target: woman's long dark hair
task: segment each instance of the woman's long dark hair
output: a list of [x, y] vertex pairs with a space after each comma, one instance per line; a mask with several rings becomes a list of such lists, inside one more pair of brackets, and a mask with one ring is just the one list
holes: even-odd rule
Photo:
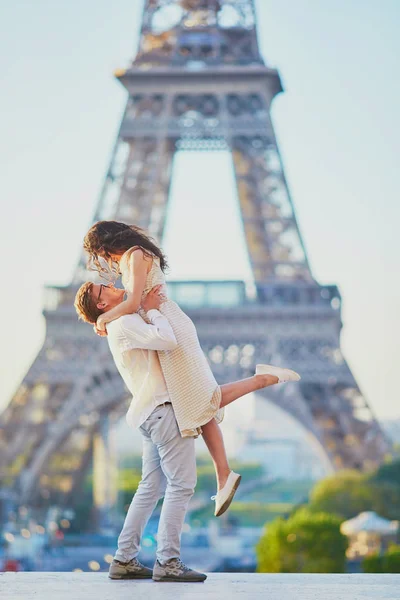
[[115, 221], [99, 221], [92, 226], [85, 236], [83, 245], [84, 249], [89, 255], [89, 268], [94, 269], [100, 272], [106, 271], [100, 262], [99, 257], [104, 258], [111, 267], [112, 261], [111, 254], [123, 255], [126, 251], [135, 246], [140, 246], [145, 254], [150, 257], [157, 256], [160, 260], [160, 266], [163, 272], [169, 267], [165, 256], [162, 251], [146, 233], [139, 227]]

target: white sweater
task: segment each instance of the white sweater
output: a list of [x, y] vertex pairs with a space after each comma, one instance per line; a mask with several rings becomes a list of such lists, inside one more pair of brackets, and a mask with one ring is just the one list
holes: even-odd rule
[[161, 369], [157, 351], [169, 351], [177, 348], [177, 342], [173, 331], [167, 319], [156, 308], [146, 312], [151, 324], [147, 324], [139, 314], [125, 315], [107, 324], [108, 341], [116, 366], [133, 397], [126, 416], [127, 423], [132, 427], [139, 427], [149, 416], [158, 405], [169, 400], [165, 380]]

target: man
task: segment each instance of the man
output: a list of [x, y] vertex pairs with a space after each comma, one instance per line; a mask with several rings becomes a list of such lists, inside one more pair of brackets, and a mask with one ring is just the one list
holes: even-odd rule
[[[118, 541], [118, 548], [109, 570], [109, 577], [113, 579], [135, 579], [152, 578], [156, 581], [205, 581], [206, 575], [188, 568], [180, 559], [180, 538], [185, 515], [196, 484], [195, 442], [193, 437], [181, 437], [168, 394], [157, 353], [174, 349], [178, 343], [167, 319], [157, 310], [164, 299], [160, 292], [160, 285], [151, 290], [141, 305], [152, 324], [147, 324], [139, 314], [125, 315], [107, 325], [108, 341], [115, 363], [133, 397], [126, 418], [129, 426], [138, 427], [143, 437], [143, 455], [142, 478], [129, 508]], [[124, 291], [111, 285], [89, 283], [82, 284], [76, 295], [75, 307], [80, 318], [94, 324], [101, 313], [111, 309], [123, 300]], [[157, 555], [153, 570], [147, 568], [137, 560], [142, 533], [159, 499], [165, 496], [159, 522], [157, 541]]]

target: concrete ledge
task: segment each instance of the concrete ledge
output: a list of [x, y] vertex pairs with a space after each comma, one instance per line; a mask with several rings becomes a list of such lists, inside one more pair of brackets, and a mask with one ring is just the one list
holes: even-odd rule
[[29, 572], [15, 573], [0, 573], [0, 600], [150, 600], [197, 600], [228, 600], [244, 599], [252, 600], [256, 598], [270, 600], [400, 600], [400, 575], [349, 574], [284, 574], [210, 573], [205, 583], [156, 583], [151, 580], [141, 581], [114, 581], [109, 579], [107, 573], [56, 573]]

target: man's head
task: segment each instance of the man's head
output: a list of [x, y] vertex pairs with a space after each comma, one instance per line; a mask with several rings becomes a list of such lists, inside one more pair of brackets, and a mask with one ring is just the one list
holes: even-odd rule
[[89, 323], [95, 324], [98, 317], [104, 312], [106, 312], [123, 301], [125, 290], [116, 288], [112, 285], [97, 284], [90, 282], [85, 282], [76, 293], [74, 305], [79, 318]]

